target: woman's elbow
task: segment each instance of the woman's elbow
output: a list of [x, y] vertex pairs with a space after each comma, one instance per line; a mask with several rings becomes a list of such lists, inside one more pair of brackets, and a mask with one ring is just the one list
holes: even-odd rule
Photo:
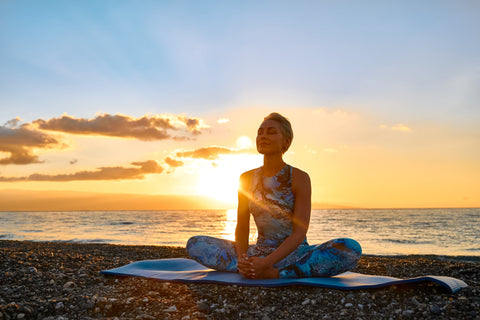
[[293, 232], [291, 236], [295, 241], [299, 246], [305, 239], [306, 237], [306, 231], [304, 230], [297, 230]]

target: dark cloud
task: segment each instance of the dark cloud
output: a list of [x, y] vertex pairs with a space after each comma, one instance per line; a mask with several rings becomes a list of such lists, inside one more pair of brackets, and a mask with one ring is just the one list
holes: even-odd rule
[[179, 116], [178, 119], [184, 123], [191, 132], [195, 134], [199, 134], [200, 132], [200, 130], [198, 129], [202, 128], [200, 120], [196, 118], [189, 118], [185, 116]]
[[201, 120], [184, 116], [171, 116], [163, 115], [145, 116], [138, 118], [122, 115], [116, 115], [105, 114], [99, 115], [92, 119], [76, 118], [66, 115], [59, 118], [54, 118], [47, 120], [39, 119], [33, 122], [39, 129], [63, 132], [72, 134], [93, 135], [100, 135], [113, 137], [132, 138], [146, 141], [170, 139], [183, 139], [183, 136], [171, 136], [170, 131], [177, 131], [183, 129], [187, 132], [193, 134], [199, 134], [203, 126]]
[[241, 154], [249, 154], [253, 152], [253, 150], [241, 149], [243, 150], [237, 150], [224, 147], [213, 146], [209, 147], [200, 148], [195, 150], [178, 152], [176, 153], [177, 157], [186, 158], [205, 159], [210, 160], [214, 160], [218, 159], [220, 155]]
[[22, 165], [34, 163], [41, 163], [34, 151], [36, 149], [59, 149], [67, 147], [63, 142], [52, 136], [36, 129], [27, 124], [17, 127], [20, 118], [9, 120], [5, 125], [0, 126], [0, 152], [7, 153], [8, 155], [0, 159], [0, 165], [4, 165], [13, 164]]
[[184, 163], [181, 161], [174, 159], [170, 157], [168, 157], [164, 159], [165, 163], [166, 163], [171, 167], [179, 167], [183, 165]]
[[94, 171], [80, 171], [75, 173], [69, 174], [48, 175], [44, 174], [34, 174], [24, 177], [0, 177], [0, 182], [40, 181], [55, 181], [60, 182], [94, 180], [119, 180], [142, 179], [144, 178], [146, 174], [158, 174], [163, 172], [163, 168], [154, 160], [149, 160], [142, 162], [135, 162], [131, 163], [132, 167], [101, 167]]
[[12, 119], [6, 122], [4, 126], [7, 127], [12, 127], [10, 128], [16, 127], [21, 120], [19, 117], [14, 118], [16, 119]]

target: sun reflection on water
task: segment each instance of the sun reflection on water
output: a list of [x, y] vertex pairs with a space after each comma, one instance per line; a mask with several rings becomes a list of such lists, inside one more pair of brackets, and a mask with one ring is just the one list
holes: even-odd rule
[[[235, 239], [235, 231], [237, 220], [237, 209], [230, 209], [225, 211], [225, 218], [223, 221], [224, 224], [222, 234], [222, 238], [234, 241]], [[257, 238], [257, 230], [252, 216], [250, 220], [250, 224], [249, 243], [251, 244], [256, 242]]]

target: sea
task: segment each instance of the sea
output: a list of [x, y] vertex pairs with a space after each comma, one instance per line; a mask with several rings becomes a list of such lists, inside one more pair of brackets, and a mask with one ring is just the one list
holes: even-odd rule
[[[76, 211], [54, 212], [0, 212], [0, 240], [42, 241], [84, 243], [103, 243], [127, 245], [147, 245], [184, 246], [190, 237], [196, 235], [206, 235], [233, 240], [236, 221], [236, 209], [226, 210], [149, 211]], [[327, 209], [313, 210], [307, 237], [309, 244], [319, 244], [331, 239], [345, 237], [356, 239], [361, 245], [365, 254], [393, 256], [415, 254], [430, 255], [480, 257], [480, 208], [445, 208], [423, 209]], [[255, 243], [257, 234], [252, 217], [250, 232], [250, 243]]]

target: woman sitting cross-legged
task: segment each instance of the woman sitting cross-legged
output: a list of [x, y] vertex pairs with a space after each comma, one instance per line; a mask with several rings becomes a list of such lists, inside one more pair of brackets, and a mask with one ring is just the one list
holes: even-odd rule
[[[306, 237], [311, 213], [311, 183], [308, 174], [283, 162], [283, 155], [289, 148], [293, 138], [293, 133], [290, 122], [279, 113], [272, 113], [265, 118], [258, 129], [256, 141], [257, 150], [264, 158], [262, 167], [245, 172], [241, 175], [238, 196], [237, 223], [235, 234], [235, 242], [206, 236], [195, 236], [189, 239], [186, 248], [189, 256], [207, 267], [220, 271], [238, 272], [248, 279], [273, 278], [324, 277], [331, 276], [353, 269], [361, 256], [361, 248], [357, 241], [346, 238], [334, 239], [319, 245], [308, 245]], [[248, 245], [250, 214], [253, 216], [258, 230], [258, 239], [256, 244]]]

